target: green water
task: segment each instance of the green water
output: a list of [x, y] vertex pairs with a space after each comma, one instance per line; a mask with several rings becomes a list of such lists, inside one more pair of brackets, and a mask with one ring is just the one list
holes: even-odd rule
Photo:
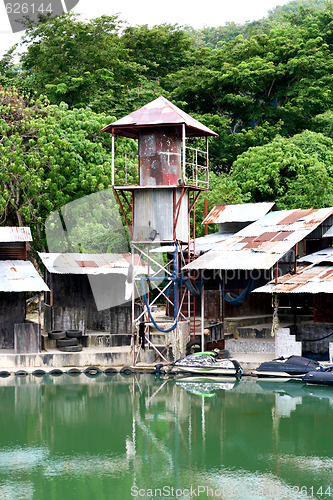
[[183, 498], [264, 499], [333, 498], [333, 387], [306, 387], [302, 382], [278, 383], [244, 379], [237, 385], [232, 379], [224, 383], [202, 384], [159, 379], [151, 375], [125, 376], [118, 375], [89, 378], [83, 374], [78, 377], [69, 376], [36, 378], [32, 376], [21, 378], [13, 376], [0, 380], [0, 500], [26, 499], [47, 500], [120, 500], [148, 498]]

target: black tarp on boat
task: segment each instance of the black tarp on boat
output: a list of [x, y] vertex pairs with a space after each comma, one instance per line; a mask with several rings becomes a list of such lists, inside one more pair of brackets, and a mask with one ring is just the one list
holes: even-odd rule
[[256, 374], [259, 376], [278, 376], [276, 377], [282, 376], [299, 377], [304, 375], [309, 372], [324, 372], [325, 368], [321, 364], [316, 361], [300, 356], [295, 355], [285, 359], [281, 358], [267, 362], [262, 363], [256, 370]]

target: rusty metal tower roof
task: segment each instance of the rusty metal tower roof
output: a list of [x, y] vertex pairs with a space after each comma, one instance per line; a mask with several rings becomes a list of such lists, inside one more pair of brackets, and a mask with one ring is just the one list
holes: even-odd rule
[[185, 124], [187, 137], [204, 136], [217, 136], [219, 135], [193, 118], [162, 96], [161, 96], [126, 116], [108, 125], [101, 130], [103, 132], [110, 132], [114, 131], [117, 135], [132, 138], [138, 138], [140, 128], [145, 127], [156, 127]]

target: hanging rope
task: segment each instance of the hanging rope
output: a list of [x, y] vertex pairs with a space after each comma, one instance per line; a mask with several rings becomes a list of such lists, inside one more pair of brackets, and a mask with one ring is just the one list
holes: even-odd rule
[[[144, 301], [149, 317], [155, 328], [159, 331], [163, 333], [167, 333], [175, 329], [177, 325], [177, 320], [175, 320], [175, 323], [168, 329], [164, 330], [160, 328], [154, 319], [151, 313], [149, 306], [146, 292], [144, 282], [149, 282], [149, 278], [145, 277], [141, 277], [141, 282], [143, 294]], [[174, 304], [174, 320], [176, 317], [176, 308]]]
[[235, 294], [227, 292], [227, 293], [224, 291], [223, 286], [222, 280], [219, 278], [221, 286], [222, 294], [224, 300], [228, 303], [235, 306], [241, 306], [245, 301], [252, 291], [254, 286], [254, 279], [249, 279], [247, 286], [239, 296], [236, 296]]
[[299, 341], [304, 342], [316, 342], [321, 341], [333, 335], [333, 333], [331, 333], [323, 337], [315, 339], [304, 339], [300, 338]]
[[[181, 278], [177, 277], [176, 271], [177, 267], [177, 248], [175, 244], [175, 249], [173, 253], [173, 264], [174, 270], [171, 276], [172, 277], [158, 278], [141, 277], [141, 282], [144, 301], [149, 317], [155, 328], [159, 331], [163, 333], [167, 333], [175, 329], [177, 325], [177, 285], [182, 282], [192, 295], [196, 296], [200, 296], [202, 289], [204, 285], [204, 280], [197, 281], [195, 282], [189, 278], [185, 278], [182, 272]], [[145, 288], [145, 282], [149, 283], [151, 281], [158, 280], [165, 282], [170, 282], [170, 286], [164, 291], [164, 295], [167, 296], [170, 294], [171, 286], [173, 283], [174, 291], [174, 324], [169, 328], [165, 330], [161, 329], [156, 322], [152, 316], [148, 302], [147, 294]]]
[[272, 320], [271, 337], [275, 337], [276, 332], [279, 327], [279, 319], [278, 315], [279, 303], [279, 299], [277, 294], [274, 294], [273, 300], [274, 304], [273, 316]]

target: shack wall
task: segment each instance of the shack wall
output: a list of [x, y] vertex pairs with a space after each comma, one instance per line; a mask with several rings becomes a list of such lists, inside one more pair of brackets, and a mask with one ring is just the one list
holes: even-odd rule
[[70, 329], [80, 329], [84, 331], [99, 331], [112, 334], [131, 334], [131, 302], [118, 306], [99, 311], [97, 309], [94, 298], [87, 275], [58, 275], [54, 274], [47, 277], [48, 284], [52, 291], [49, 298], [49, 304], [45, 309], [45, 331], [48, 332], [53, 329], [65, 330]]
[[313, 295], [313, 303], [314, 317], [314, 321], [320, 323], [320, 322], [327, 323], [333, 322], [333, 294], [327, 294], [322, 293]]
[[[205, 270], [205, 318], [213, 320], [218, 320], [222, 318], [222, 313], [224, 318], [245, 317], [268, 315], [272, 315], [272, 305], [271, 296], [267, 294], [249, 294], [241, 306], [232, 305], [222, 298], [222, 294], [219, 281], [214, 272], [210, 270]], [[224, 272], [223, 279], [223, 285], [225, 293], [231, 293], [238, 296], [248, 287], [249, 280], [253, 275], [254, 281], [254, 289], [265, 284], [271, 276], [266, 276], [265, 272], [257, 270], [252, 273], [240, 270], [241, 271], [234, 271]], [[201, 300], [199, 296], [195, 300], [195, 310], [197, 315], [200, 315], [201, 307]]]
[[0, 348], [14, 348], [14, 324], [24, 323], [25, 319], [25, 292], [13, 293], [15, 292], [0, 292]]
[[[224, 317], [228, 318], [241, 317], [246, 317], [266, 315], [272, 315], [272, 300], [270, 294], [257, 294], [250, 294], [241, 306], [235, 306], [225, 301], [223, 302], [224, 312]], [[234, 289], [233, 293], [238, 296], [242, 293], [243, 289]]]

